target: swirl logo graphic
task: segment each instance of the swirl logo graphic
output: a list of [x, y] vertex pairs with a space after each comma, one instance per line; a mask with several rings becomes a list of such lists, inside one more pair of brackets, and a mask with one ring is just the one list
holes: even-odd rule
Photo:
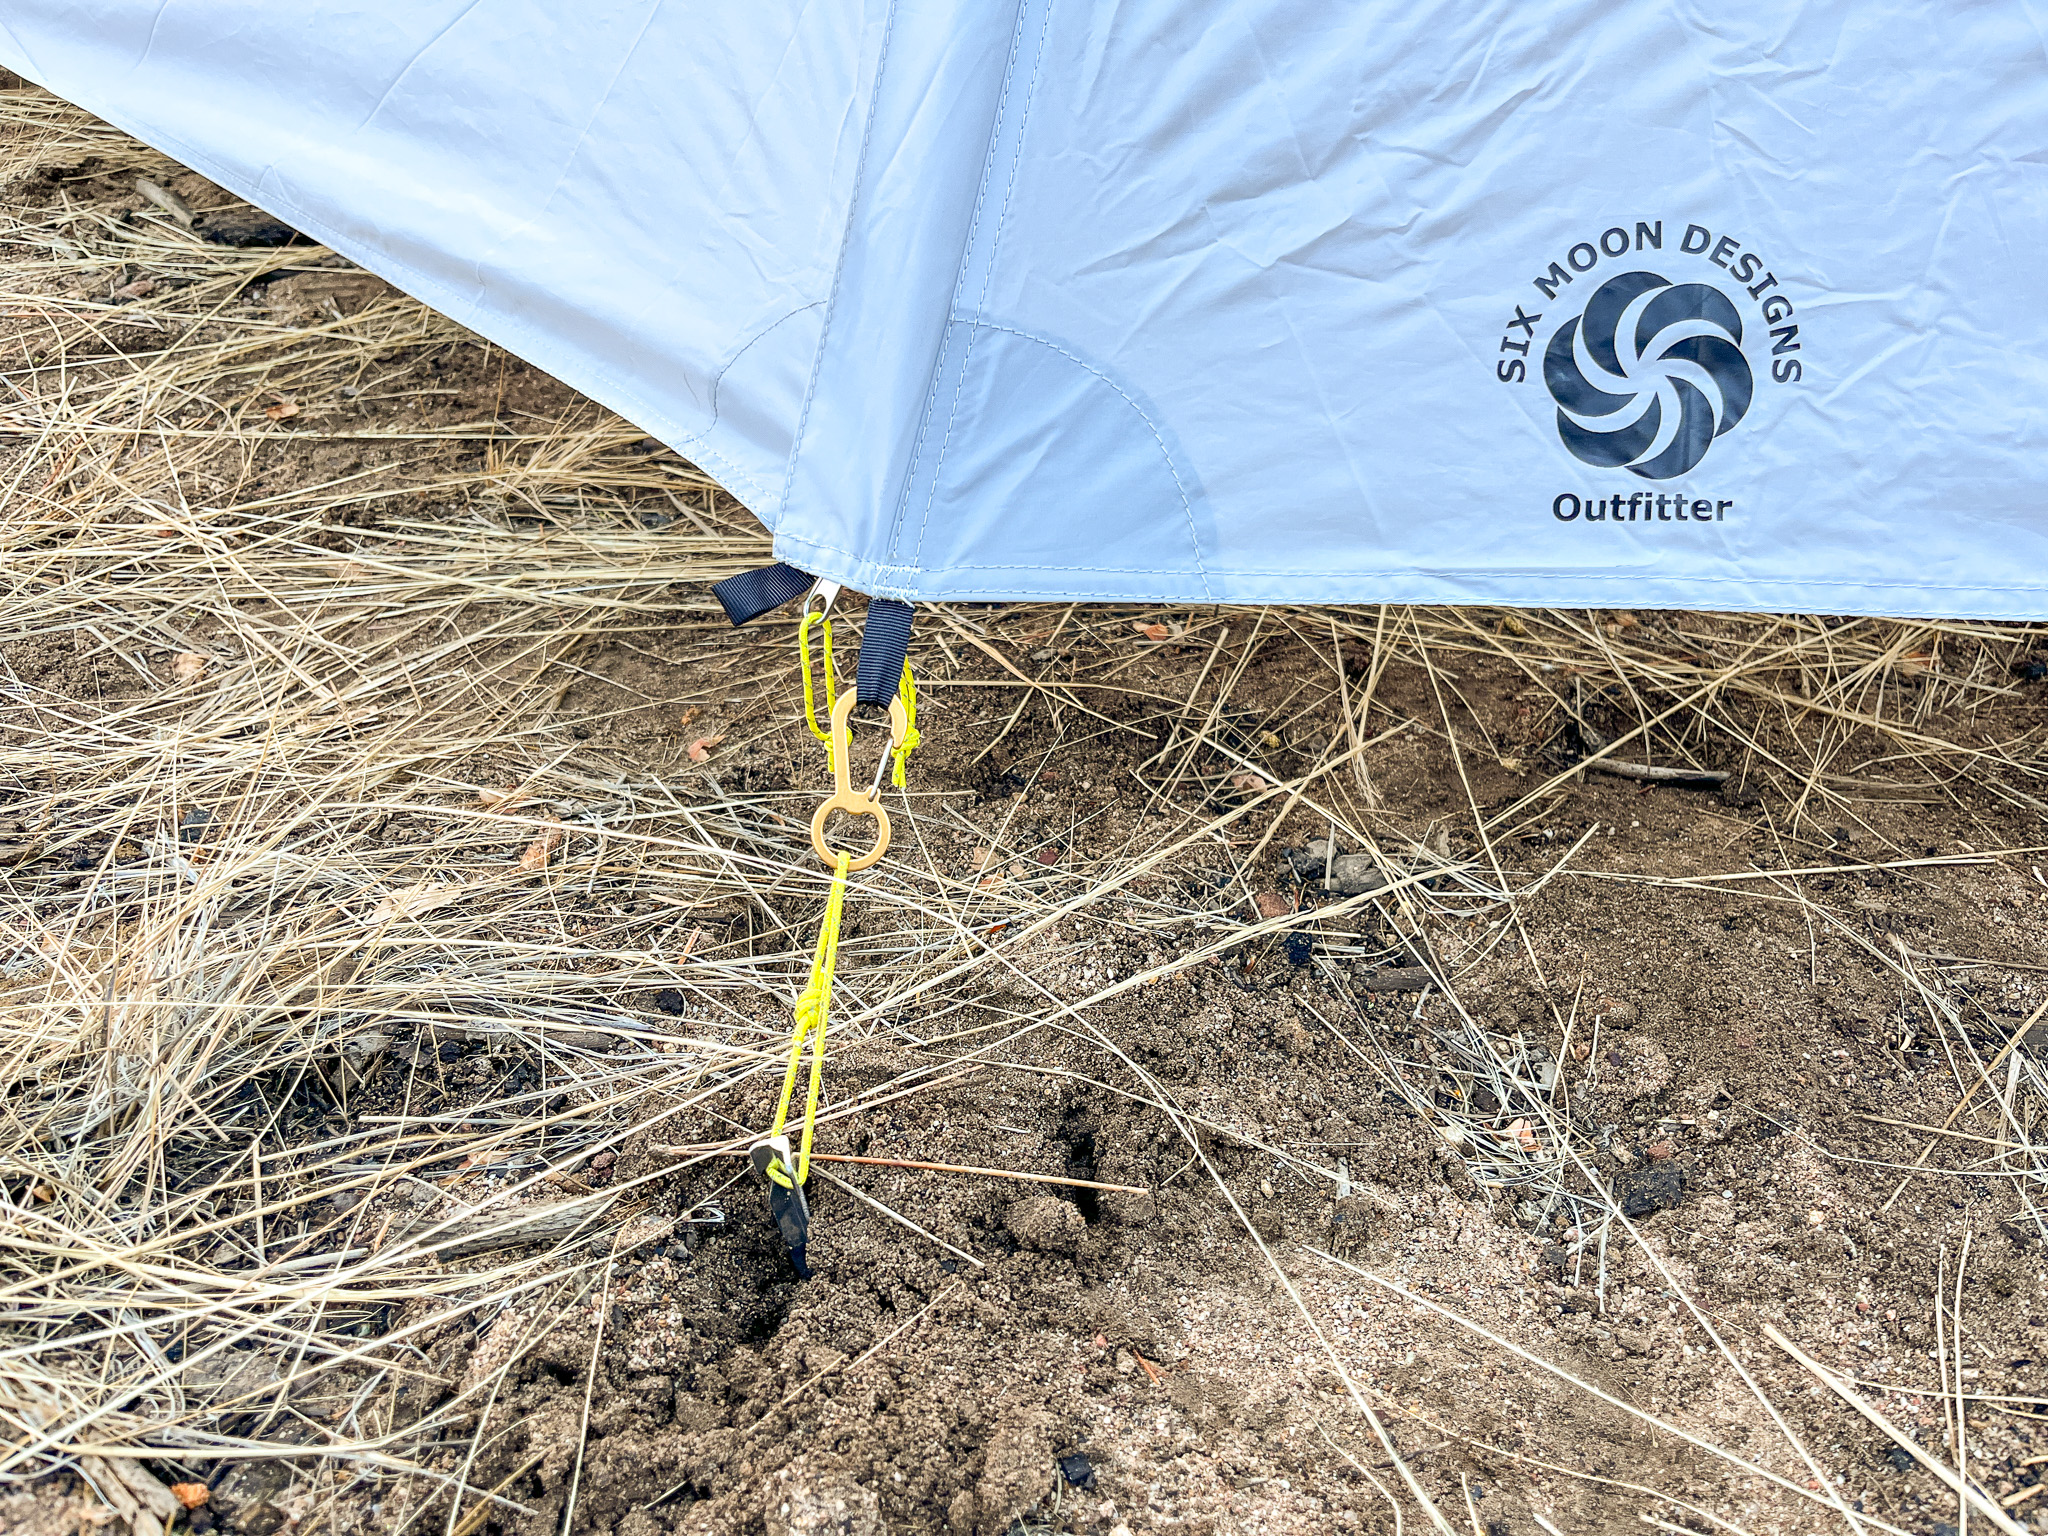
[[1594, 292], [1582, 315], [1566, 322], [1549, 341], [1543, 364], [1545, 382], [1558, 409], [1557, 426], [1563, 445], [1581, 461], [1600, 467], [1624, 467], [1645, 478], [1661, 481], [1693, 470], [1715, 439], [1740, 423], [1753, 398], [1753, 374], [1740, 346], [1744, 327], [1733, 303], [1715, 287], [1698, 283], [1673, 284], [1651, 271], [1632, 271], [1610, 278]]

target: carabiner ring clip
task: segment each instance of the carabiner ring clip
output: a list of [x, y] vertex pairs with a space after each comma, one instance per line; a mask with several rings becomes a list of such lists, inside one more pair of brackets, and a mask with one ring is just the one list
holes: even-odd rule
[[799, 615], [800, 619], [811, 617], [811, 610], [814, 600], [820, 604], [816, 618], [828, 620], [842, 587], [839, 582], [819, 577], [806, 595]]
[[[830, 731], [832, 765], [835, 778], [835, 792], [819, 806], [812, 820], [811, 832], [814, 849], [827, 867], [836, 867], [838, 858], [825, 841], [824, 827], [831, 812], [838, 809], [857, 816], [872, 816], [877, 822], [877, 840], [872, 850], [849, 861], [849, 872], [863, 870], [878, 862], [890, 842], [890, 821], [878, 798], [882, 768], [878, 765], [874, 787], [863, 797], [852, 790], [849, 770], [850, 716], [858, 696], [852, 689], [840, 696], [831, 714]], [[889, 705], [890, 750], [901, 745], [908, 729], [908, 719], [901, 697], [893, 697]], [[888, 762], [888, 749], [882, 754], [882, 764]]]

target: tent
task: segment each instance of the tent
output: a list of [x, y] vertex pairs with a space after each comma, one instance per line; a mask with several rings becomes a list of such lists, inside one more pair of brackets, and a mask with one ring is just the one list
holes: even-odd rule
[[771, 528], [781, 560], [875, 596], [912, 600], [1380, 601], [1713, 608], [2043, 618], [2048, 606], [2048, 58], [2028, 6], [1604, 0], [1402, 5], [1297, 1], [634, 0], [580, 7], [508, 0], [13, 0], [0, 13], [0, 63], [95, 111], [615, 409], [715, 474]]

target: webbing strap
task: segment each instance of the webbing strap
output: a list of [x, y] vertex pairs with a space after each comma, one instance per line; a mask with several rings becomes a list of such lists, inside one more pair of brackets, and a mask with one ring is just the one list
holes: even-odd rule
[[712, 591], [734, 627], [741, 626], [811, 590], [814, 578], [784, 562], [731, 577], [714, 585]]
[[898, 694], [911, 636], [913, 608], [908, 602], [875, 597], [869, 602], [858, 660], [856, 689], [861, 704], [884, 706]]

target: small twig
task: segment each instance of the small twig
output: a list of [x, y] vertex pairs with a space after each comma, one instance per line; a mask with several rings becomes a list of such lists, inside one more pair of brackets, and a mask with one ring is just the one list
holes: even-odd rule
[[1163, 1385], [1164, 1379], [1158, 1369], [1135, 1349], [1127, 1346], [1132, 1356], [1150, 1379], [1156, 1385]]
[[[1121, 1193], [1147, 1194], [1151, 1191], [1144, 1187], [972, 1166], [841, 1154], [827, 1154], [813, 1152], [809, 1161], [867, 1165], [990, 1177], [1006, 1180]], [[751, 1155], [746, 1149], [724, 1148], [708, 1155], [744, 1157]], [[682, 1152], [690, 1149], [657, 1145], [653, 1150], [661, 1153]]]
[[1404, 993], [1425, 991], [1435, 983], [1435, 977], [1427, 967], [1414, 966], [1390, 968], [1368, 973], [1352, 983], [1358, 990], [1370, 993]]
[[1028, 1182], [1109, 1192], [1146, 1194], [1150, 1191], [1143, 1187], [971, 1166], [851, 1155], [812, 1153], [811, 1162], [834, 1162], [983, 1176], [1013, 1181]]
[[1682, 786], [1712, 787], [1725, 783], [1731, 775], [1725, 771], [1669, 768], [1610, 758], [1587, 762], [1585, 766], [1595, 771], [1641, 781], [1670, 783]]

